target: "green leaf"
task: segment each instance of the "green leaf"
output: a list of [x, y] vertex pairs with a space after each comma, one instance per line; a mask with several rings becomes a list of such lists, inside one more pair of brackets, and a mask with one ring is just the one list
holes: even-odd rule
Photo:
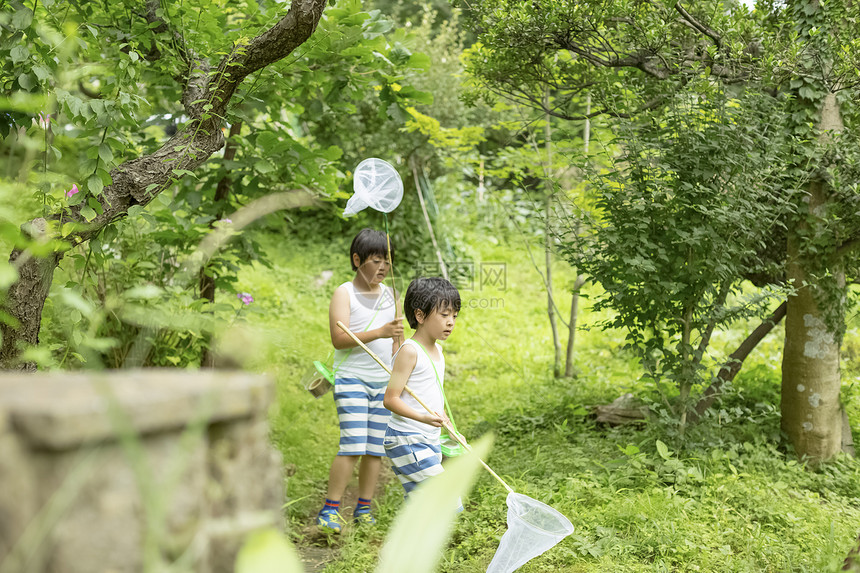
[[408, 98], [418, 103], [426, 105], [432, 105], [434, 100], [432, 93], [420, 91], [408, 86], [402, 89], [398, 94], [401, 98]]
[[29, 91], [37, 85], [34, 77], [29, 73], [24, 73], [19, 75], [17, 79], [19, 85], [25, 90]]
[[303, 573], [305, 569], [295, 549], [285, 538], [281, 533], [271, 528], [252, 533], [238, 553], [235, 566], [235, 573]]
[[4, 323], [9, 326], [16, 329], [20, 327], [20, 322], [13, 316], [9, 314], [4, 310], [0, 309], [0, 322]]
[[97, 174], [93, 174], [88, 178], [87, 183], [88, 188], [92, 194], [97, 195], [101, 193], [104, 187], [103, 183], [101, 179]]
[[343, 150], [339, 147], [335, 145], [331, 145], [323, 152], [323, 156], [327, 159], [331, 161], [335, 161], [339, 159], [343, 156]]
[[11, 49], [10, 53], [12, 60], [12, 64], [22, 62], [28, 59], [29, 55], [29, 51], [26, 45], [20, 44]]
[[655, 444], [659, 455], [665, 460], [671, 459], [671, 453], [665, 443], [660, 440], [656, 440]]
[[[485, 436], [473, 445], [473, 452], [452, 459], [442, 474], [435, 476], [411, 494], [402, 510], [397, 515], [380, 554], [380, 561], [375, 573], [432, 573], [436, 570], [450, 536], [457, 513], [457, 501], [469, 492], [480, 468], [479, 458], [485, 458], [491, 448], [492, 436]], [[499, 513], [503, 515], [506, 509], [499, 506]]]
[[416, 68], [424, 70], [428, 70], [431, 66], [431, 62], [430, 58], [427, 54], [421, 53], [413, 53], [410, 57], [408, 61], [408, 67], [412, 68]]
[[28, 8], [21, 7], [16, 10], [12, 17], [11, 22], [14, 29], [19, 30], [24, 30], [30, 27], [33, 17], [33, 12]]
[[110, 164], [114, 159], [113, 154], [110, 148], [106, 143], [99, 144], [98, 153], [101, 160], [106, 164]]
[[89, 102], [89, 106], [92, 110], [96, 116], [100, 116], [104, 115], [105, 111], [105, 102], [98, 99], [94, 99]]
[[93, 196], [89, 196], [87, 199], [87, 204], [96, 211], [99, 215], [103, 214], [104, 210], [100, 202]]
[[78, 116], [82, 114], [84, 106], [84, 104], [82, 100], [76, 96], [72, 95], [68, 95], [65, 99], [65, 102], [70, 114], [74, 116]]
[[817, 95], [815, 90], [808, 86], [802, 86], [798, 91], [799, 95], [804, 98], [810, 100], [815, 100]]
[[50, 69], [41, 64], [36, 64], [32, 69], [33, 73], [35, 74], [39, 81], [45, 81], [51, 78], [53, 75]]
[[85, 204], [80, 210], [80, 214], [89, 222], [90, 222], [96, 218], [97, 214], [92, 208]]
[[97, 174], [101, 179], [104, 186], [110, 186], [113, 182], [110, 172], [105, 169], [99, 168], [97, 170]]
[[260, 160], [255, 163], [254, 167], [256, 171], [262, 174], [270, 173], [275, 170], [275, 167], [269, 162], [265, 160]]
[[129, 207], [127, 212], [129, 217], [134, 217], [138, 216], [142, 211], [143, 213], [144, 207], [141, 205], [133, 205]]

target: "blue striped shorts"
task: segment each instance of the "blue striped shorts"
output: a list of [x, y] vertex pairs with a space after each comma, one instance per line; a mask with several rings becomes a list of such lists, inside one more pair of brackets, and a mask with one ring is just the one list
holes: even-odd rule
[[427, 437], [419, 433], [412, 433], [402, 432], [388, 427], [383, 442], [386, 454], [392, 462], [394, 472], [403, 486], [407, 495], [413, 491], [417, 485], [428, 478], [443, 473], [441, 448], [439, 443], [429, 443]]
[[354, 456], [369, 455], [381, 457], [385, 455], [383, 441], [390, 413], [383, 405], [386, 382], [368, 383], [356, 378], [339, 378], [335, 380], [334, 395], [340, 429], [339, 456]]

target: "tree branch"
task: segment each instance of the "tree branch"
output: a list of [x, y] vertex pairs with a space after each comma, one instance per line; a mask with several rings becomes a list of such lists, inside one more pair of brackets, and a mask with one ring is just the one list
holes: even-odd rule
[[285, 57], [308, 39], [315, 30], [326, 4], [326, 0], [293, 0], [288, 13], [272, 27], [254, 38], [245, 46], [238, 46], [230, 56], [222, 60], [218, 70], [218, 84], [213, 91], [214, 98], [213, 103], [216, 113], [222, 114], [237, 87], [248, 75]]
[[681, 6], [680, 2], [675, 2], [674, 9], [681, 15], [685, 22], [689, 23], [694, 29], [711, 38], [716, 46], [720, 48], [722, 47], [722, 43], [720, 35], [710, 28], [697, 20], [691, 15]]
[[694, 355], [694, 363], [698, 365], [701, 361], [707, 348], [716, 325], [717, 317], [717, 310], [723, 306], [730, 291], [730, 281], [724, 281], [712, 307], [712, 313], [709, 321], [701, 336], [699, 345]]
[[729, 357], [722, 367], [712, 383], [706, 390], [703, 395], [690, 414], [692, 421], [701, 417], [704, 413], [716, 400], [723, 385], [733, 380], [740, 370], [745, 359], [761, 341], [786, 315], [787, 302], [783, 302], [774, 312], [771, 316], [764, 320], [741, 344]]
[[860, 247], [860, 237], [856, 236], [847, 240], [840, 245], [836, 250], [836, 256], [839, 257], [844, 256], [858, 247]]

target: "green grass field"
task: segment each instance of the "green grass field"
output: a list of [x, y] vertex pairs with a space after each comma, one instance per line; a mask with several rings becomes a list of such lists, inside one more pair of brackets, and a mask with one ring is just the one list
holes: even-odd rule
[[[615, 428], [594, 424], [589, 407], [609, 402], [626, 392], [653, 399], [653, 391], [641, 381], [638, 363], [622, 349], [623, 333], [586, 329], [577, 333], [576, 379], [552, 379], [552, 343], [542, 282], [524, 247], [474, 243], [468, 253], [477, 265], [474, 288], [462, 291], [463, 307], [452, 337], [445, 343], [448, 396], [459, 427], [471, 439], [490, 431], [497, 437], [488, 463], [516, 490], [553, 506], [569, 517], [576, 529], [570, 537], [520, 570], [526, 572], [694, 572], [812, 572], [837, 571], [860, 532], [860, 463], [844, 457], [815, 471], [805, 469], [781, 443], [779, 431], [779, 376], [781, 333], [776, 329], [747, 361], [731, 392], [717, 405], [720, 413], [688, 431], [682, 442], [657, 421], [646, 426]], [[348, 241], [323, 247], [270, 239], [270, 252], [277, 253], [273, 269], [252, 265], [241, 274], [239, 288], [253, 293], [257, 303], [246, 318], [264, 330], [253, 368], [270, 373], [277, 382], [279, 400], [271, 415], [273, 441], [298, 472], [288, 480], [287, 516], [292, 539], [298, 546], [309, 542], [301, 533], [324, 496], [329, 465], [337, 447], [337, 421], [330, 394], [316, 401], [299, 383], [312, 361], [328, 356], [327, 304], [334, 287], [352, 276], [347, 261]], [[466, 501], [440, 568], [441, 572], [484, 572], [506, 527], [505, 490], [485, 472]], [[347, 531], [333, 542], [338, 558], [327, 565], [326, 573], [372, 571], [384, 536], [402, 501], [402, 489], [395, 479], [377, 502], [378, 526], [362, 531]], [[860, 421], [860, 396], [855, 383], [859, 369], [849, 360], [844, 367], [845, 398], [856, 434]], [[569, 311], [572, 270], [560, 260], [554, 270], [554, 287], [563, 316]], [[480, 280], [480, 263], [505, 265], [505, 280]], [[746, 334], [740, 329], [721, 334], [720, 343], [731, 345]], [[850, 328], [845, 347], [853, 348], [857, 333]], [[582, 323], [594, 322], [583, 300]], [[323, 284], [320, 274], [328, 269], [335, 275]], [[409, 269], [395, 269], [406, 285]]]

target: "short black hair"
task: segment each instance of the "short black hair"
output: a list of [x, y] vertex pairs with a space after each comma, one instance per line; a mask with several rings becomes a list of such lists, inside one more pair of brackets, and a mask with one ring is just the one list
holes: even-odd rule
[[420, 309], [426, 318], [432, 311], [452, 308], [455, 312], [459, 312], [461, 305], [460, 295], [456, 287], [446, 279], [439, 277], [421, 277], [413, 280], [407, 289], [404, 301], [404, 311], [408, 322], [411, 328], [416, 329], [419, 324], [414, 313]]
[[[354, 254], [358, 254], [359, 258], [359, 265], [364, 263], [368, 258], [374, 255], [380, 255], [387, 259], [388, 253], [389, 241], [384, 233], [370, 228], [364, 228], [353, 239], [350, 249], [350, 261], [352, 266], [352, 270], [356, 271], [358, 267], [354, 263]], [[394, 250], [392, 245], [391, 252], [393, 257]]]

